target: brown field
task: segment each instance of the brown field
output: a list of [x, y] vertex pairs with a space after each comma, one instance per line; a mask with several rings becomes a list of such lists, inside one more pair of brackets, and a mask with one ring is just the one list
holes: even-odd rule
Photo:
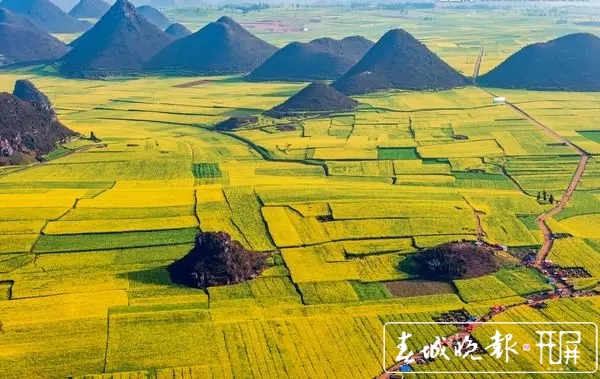
[[411, 297], [431, 295], [442, 294], [450, 294], [455, 293], [453, 285], [446, 282], [442, 282], [422, 280], [400, 280], [402, 281], [397, 281], [386, 283], [386, 287], [391, 294], [395, 297]]
[[194, 81], [180, 84], [172, 86], [175, 88], [188, 88], [201, 85], [212, 83], [215, 82], [212, 80], [196, 80], [198, 81]]

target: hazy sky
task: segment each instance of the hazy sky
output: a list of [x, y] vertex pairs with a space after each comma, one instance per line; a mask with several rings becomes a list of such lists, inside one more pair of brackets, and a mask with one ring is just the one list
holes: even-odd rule
[[[251, 3], [256, 2], [275, 3], [296, 2], [305, 4], [306, 0], [300, 0], [296, 1], [292, 0], [175, 0], [176, 3], [183, 6], [193, 6], [201, 4], [214, 3]], [[53, 2], [64, 10], [69, 12], [80, 0], [50, 0]], [[148, 4], [151, 0], [128, 0], [137, 6], [142, 5]], [[116, 1], [114, 0], [103, 0], [112, 4]]]
[[[67, 11], [71, 10], [80, 0], [50, 0], [54, 3], [63, 9]], [[179, 4], [188, 4], [193, 5], [201, 2], [203, 0], [176, 0], [175, 2]], [[146, 4], [151, 0], [128, 0], [137, 6]], [[113, 5], [116, 0], [103, 0]]]
[[[319, 0], [175, 0], [176, 3], [182, 6], [193, 6], [201, 4], [219, 4], [236, 3], [240, 4], [247, 3], [256, 3], [260, 2], [269, 3], [298, 3], [302, 4], [309, 3], [319, 3]], [[412, 1], [417, 2], [432, 2], [436, 0], [336, 0], [336, 1], [349, 3], [355, 1], [367, 3], [386, 3], [395, 2], [399, 3]], [[50, 0], [66, 11], [70, 11], [80, 0]], [[148, 4], [152, 0], [128, 0], [137, 6]], [[112, 4], [117, 0], [103, 0]], [[330, 4], [332, 1], [328, 1]]]

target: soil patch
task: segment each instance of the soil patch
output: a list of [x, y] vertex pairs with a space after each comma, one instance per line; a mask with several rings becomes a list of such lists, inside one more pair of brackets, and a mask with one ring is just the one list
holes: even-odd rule
[[198, 86], [215, 82], [216, 81], [210, 80], [196, 80], [198, 81], [194, 81], [176, 85], [172, 86], [175, 88], [188, 88]]
[[387, 282], [385, 285], [389, 292], [395, 297], [412, 297], [443, 294], [451, 294], [456, 293], [452, 284], [447, 282], [422, 280], [400, 280], [402, 281]]

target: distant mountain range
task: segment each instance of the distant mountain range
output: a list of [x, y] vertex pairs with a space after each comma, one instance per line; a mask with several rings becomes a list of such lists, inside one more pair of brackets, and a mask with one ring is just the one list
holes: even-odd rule
[[49, 61], [54, 60], [59, 58], [68, 52], [70, 48], [58, 39], [39, 29], [30, 21], [26, 18], [13, 13], [3, 8], [0, 8], [0, 54], [2, 57], [0, 63], [5, 64], [28, 62]]
[[37, 27], [42, 30], [49, 33], [79, 33], [88, 30], [92, 25], [91, 23], [74, 18], [58, 7], [49, 0], [3, 0], [1, 6], [16, 14], [26, 17]]
[[76, 18], [100, 18], [110, 9], [111, 5], [103, 0], [81, 0], [69, 11], [69, 15]]

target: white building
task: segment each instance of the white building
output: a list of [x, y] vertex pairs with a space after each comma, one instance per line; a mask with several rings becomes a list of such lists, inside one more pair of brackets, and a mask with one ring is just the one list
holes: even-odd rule
[[504, 104], [506, 102], [506, 98], [504, 97], [494, 97], [493, 99], [493, 103], [496, 104]]

